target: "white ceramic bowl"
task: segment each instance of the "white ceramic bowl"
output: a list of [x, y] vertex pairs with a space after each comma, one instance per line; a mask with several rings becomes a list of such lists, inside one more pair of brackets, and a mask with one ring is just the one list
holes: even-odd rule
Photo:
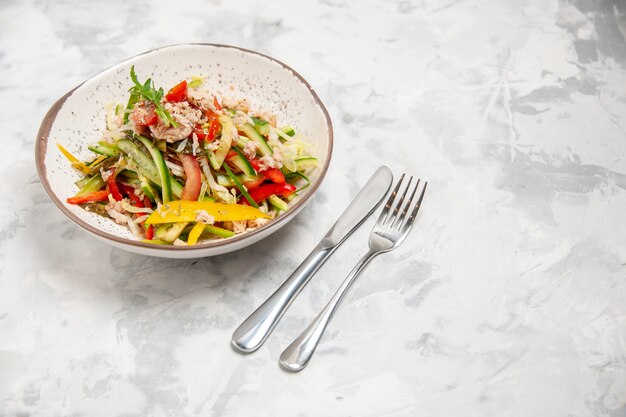
[[[217, 255], [243, 248], [271, 234], [287, 223], [305, 206], [319, 186], [327, 170], [332, 153], [333, 135], [331, 120], [324, 106], [309, 84], [296, 72], [285, 64], [263, 54], [231, 46], [207, 44], [183, 44], [156, 49], [126, 60], [103, 71], [67, 93], [52, 106], [41, 124], [35, 149], [38, 172], [42, 183], [55, 204], [73, 221], [94, 236], [116, 247], [140, 254], [172, 258], [195, 258]], [[66, 199], [77, 192], [75, 183], [81, 176], [60, 153], [54, 144], [59, 143], [80, 158], [87, 158], [93, 155], [86, 147], [98, 140], [105, 128], [105, 104], [113, 102], [125, 102], [128, 96], [127, 90], [131, 85], [129, 74], [132, 64], [143, 79], [151, 76], [157, 86], [167, 88], [192, 75], [203, 75], [208, 89], [233, 98], [248, 98], [252, 108], [266, 110], [276, 114], [279, 124], [291, 124], [315, 146], [314, 155], [320, 159], [319, 167], [312, 177], [312, 183], [292, 204], [290, 210], [260, 228], [231, 238], [213, 241], [192, 246], [168, 246], [142, 243], [124, 226], [118, 225], [111, 220], [66, 203]]]

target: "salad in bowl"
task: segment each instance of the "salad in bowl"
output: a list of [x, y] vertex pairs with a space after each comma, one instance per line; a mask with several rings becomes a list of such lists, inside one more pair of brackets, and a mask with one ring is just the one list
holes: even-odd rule
[[76, 183], [77, 193], [67, 197], [66, 201], [125, 226], [143, 243], [183, 246], [211, 240], [228, 238], [257, 229], [289, 209], [291, 201], [311, 183], [308, 176], [319, 165], [305, 139], [289, 124], [279, 126], [275, 115], [267, 111], [255, 110], [247, 99], [234, 100], [218, 96], [205, 87], [202, 77], [192, 76], [182, 80], [165, 93], [163, 88], [157, 88], [149, 77], [141, 82], [132, 65], [129, 80], [131, 85], [126, 103], [109, 103], [106, 107], [106, 129], [98, 142], [88, 145], [93, 157], [83, 162], [60, 144], [56, 144], [73, 168], [84, 174]]
[[160, 257], [186, 259], [218, 255], [240, 249], [259, 241], [282, 228], [313, 200], [328, 170], [333, 148], [333, 128], [328, 112], [310, 84], [297, 72], [282, 62], [261, 53], [233, 46], [210, 44], [181, 44], [158, 48], [124, 60], [98, 73], [66, 93], [53, 104], [41, 122], [35, 147], [36, 166], [42, 184], [54, 204], [70, 220], [97, 239], [118, 248], [140, 254]]

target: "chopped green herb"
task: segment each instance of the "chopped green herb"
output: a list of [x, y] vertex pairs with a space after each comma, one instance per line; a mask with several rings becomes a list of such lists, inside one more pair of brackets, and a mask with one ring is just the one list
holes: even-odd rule
[[131, 109], [140, 97], [151, 102], [155, 105], [155, 111], [161, 120], [174, 127], [178, 127], [178, 125], [166, 109], [162, 106], [161, 101], [164, 95], [163, 88], [155, 89], [154, 84], [150, 77], [145, 81], [143, 85], [138, 81], [133, 65], [131, 68], [130, 75], [131, 79], [135, 85], [128, 90], [131, 94], [127, 108], [127, 110], [130, 105]]

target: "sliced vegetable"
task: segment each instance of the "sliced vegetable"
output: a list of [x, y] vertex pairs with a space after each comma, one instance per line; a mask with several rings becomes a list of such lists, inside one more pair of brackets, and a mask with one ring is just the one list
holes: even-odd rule
[[247, 201], [248, 203], [254, 207], [258, 208], [258, 206], [255, 201], [251, 198], [247, 191], [247, 190], [233, 173], [227, 165], [224, 165], [224, 168], [243, 196]]
[[210, 202], [185, 201], [184, 200], [170, 202], [161, 206], [150, 215], [146, 221], [146, 224], [179, 223], [195, 221], [198, 215], [198, 212], [203, 210], [215, 218], [215, 221], [235, 221], [248, 220], [260, 218], [269, 218], [267, 214], [255, 208], [244, 205], [236, 204], [230, 204]]
[[317, 158], [308, 156], [309, 157], [304, 157], [296, 158], [295, 160], [297, 168], [297, 171], [301, 171], [306, 170], [317, 167], [319, 162]]
[[109, 173], [108, 179], [107, 180], [107, 184], [109, 188], [109, 191], [113, 197], [116, 201], [121, 201], [123, 198], [120, 192], [116, 183], [116, 177], [114, 168], [113, 171]]
[[78, 195], [67, 199], [67, 203], [72, 204], [79, 204], [106, 201], [108, 200], [109, 191], [105, 190], [100, 190], [102, 191], [97, 191], [79, 196]]
[[193, 76], [192, 75], [191, 80], [188, 84], [188, 87], [194, 89], [196, 89], [203, 85], [203, 77], [199, 76]]
[[130, 77], [134, 84], [134, 86], [128, 90], [131, 94], [137, 96], [137, 99], [142, 98], [153, 103], [155, 107], [155, 111], [159, 118], [165, 123], [174, 127], [178, 127], [178, 125], [169, 113], [163, 106], [161, 103], [164, 93], [162, 88], [156, 89], [151, 79], [149, 78], [142, 84], [138, 81], [133, 65], [130, 72]]
[[[168, 243], [173, 243], [177, 239], [178, 239], [188, 224], [188, 222], [184, 222], [180, 223], [176, 223], [169, 227], [166, 231], [160, 238], [162, 240]], [[147, 220], [145, 224], [148, 224]], [[158, 235], [157, 233], [157, 237], [159, 237]]]
[[[249, 194], [253, 200], [257, 203], [265, 199], [274, 194], [279, 195], [286, 197], [292, 194], [296, 191], [296, 187], [294, 185], [287, 183], [283, 184], [270, 184], [262, 185], [256, 188], [249, 190]], [[240, 203], [246, 203], [245, 199], [244, 201], [240, 200]]]
[[206, 225], [203, 223], [199, 222], [194, 225], [194, 226], [190, 232], [188, 237], [187, 244], [190, 245], [194, 245], [197, 243], [198, 239], [203, 231], [204, 231]]
[[209, 113], [213, 115], [211, 116], [213, 117], [209, 116], [209, 125], [207, 134], [205, 140], [208, 142], [212, 142], [215, 138], [221, 126], [217, 116], [212, 112]]
[[268, 202], [275, 208], [280, 211], [286, 211], [288, 210], [288, 206], [287, 202], [286, 202], [279, 197], [275, 195], [272, 195], [267, 198]]
[[90, 173], [90, 168], [73, 155], [59, 143], [57, 143], [57, 147], [66, 158], [71, 162], [73, 167], [81, 171], [86, 174]]
[[279, 128], [279, 129], [287, 135], [291, 137], [295, 136], [295, 130], [289, 125]]
[[214, 151], [209, 151], [207, 155], [212, 168], [216, 170], [220, 169], [232, 144], [233, 138], [233, 130], [234, 126], [230, 117], [225, 115], [220, 115], [218, 119], [222, 127], [222, 134], [220, 139], [218, 148]]
[[194, 135], [195, 134], [199, 141], [201, 141], [205, 140], [206, 136], [206, 134], [200, 125], [196, 125], [193, 130]]
[[270, 168], [262, 172], [266, 178], [273, 182], [277, 184], [284, 184], [286, 181], [285, 177], [281, 170], [277, 168]]
[[117, 146], [108, 144], [104, 142], [100, 142], [89, 146], [88, 149], [96, 153], [107, 156], [111, 157], [115, 157], [119, 155], [120, 151]]
[[165, 96], [166, 99], [171, 102], [178, 102], [186, 100], [188, 88], [186, 79], [181, 82], [173, 87], [169, 91]]
[[158, 172], [161, 188], [161, 197], [164, 204], [172, 200], [172, 192], [170, 174], [161, 153], [150, 139], [141, 136], [137, 136], [137, 139], [144, 145], [151, 155], [154, 163]]
[[154, 226], [150, 225], [149, 225], [146, 230], [145, 235], [146, 240], [153, 240], [154, 238]]
[[204, 230], [210, 233], [219, 237], [226, 238], [234, 236], [236, 234], [233, 231], [219, 227], [212, 225], [206, 225]]
[[269, 133], [271, 125], [266, 121], [262, 119], [255, 117], [251, 117], [251, 118], [254, 122], [254, 127], [259, 134], [263, 136], [267, 136]]
[[105, 185], [105, 181], [102, 178], [101, 174], [98, 173], [91, 177], [84, 183], [79, 191], [75, 196], [80, 196], [92, 193], [101, 189]]
[[231, 165], [236, 167], [243, 172], [244, 175], [252, 176], [256, 175], [255, 169], [252, 166], [248, 160], [237, 147], [233, 147], [227, 155], [227, 160]]
[[255, 128], [248, 124], [243, 125], [238, 125], [237, 129], [242, 132], [245, 136], [259, 144], [258, 153], [263, 156], [269, 156], [273, 154], [273, 150], [267, 143], [263, 137], [255, 130]]
[[178, 154], [183, 166], [186, 176], [186, 180], [181, 197], [181, 200], [198, 200], [202, 184], [201, 169], [195, 157], [187, 154]]
[[150, 126], [156, 124], [158, 120], [158, 117], [156, 111], [156, 107], [154, 103], [148, 102], [141, 102], [135, 106], [130, 116], [131, 121], [137, 126]]

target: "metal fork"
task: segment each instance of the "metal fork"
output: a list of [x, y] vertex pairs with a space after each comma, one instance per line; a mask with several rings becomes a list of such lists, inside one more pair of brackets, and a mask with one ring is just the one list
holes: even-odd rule
[[280, 359], [280, 364], [285, 370], [297, 372], [304, 369], [312, 356], [330, 320], [348, 289], [362, 270], [375, 256], [392, 250], [399, 246], [406, 238], [414, 222], [422, 202], [426, 190], [427, 182], [423, 186], [421, 193], [416, 203], [412, 206], [413, 200], [419, 187], [420, 181], [419, 178], [406, 204], [402, 205], [410, 188], [413, 178], [412, 176], [397, 203], [396, 198], [399, 192], [405, 175], [403, 174], [395, 187], [370, 235], [369, 242], [369, 250], [361, 259], [349, 274], [330, 301], [322, 311], [303, 333], [282, 352]]

